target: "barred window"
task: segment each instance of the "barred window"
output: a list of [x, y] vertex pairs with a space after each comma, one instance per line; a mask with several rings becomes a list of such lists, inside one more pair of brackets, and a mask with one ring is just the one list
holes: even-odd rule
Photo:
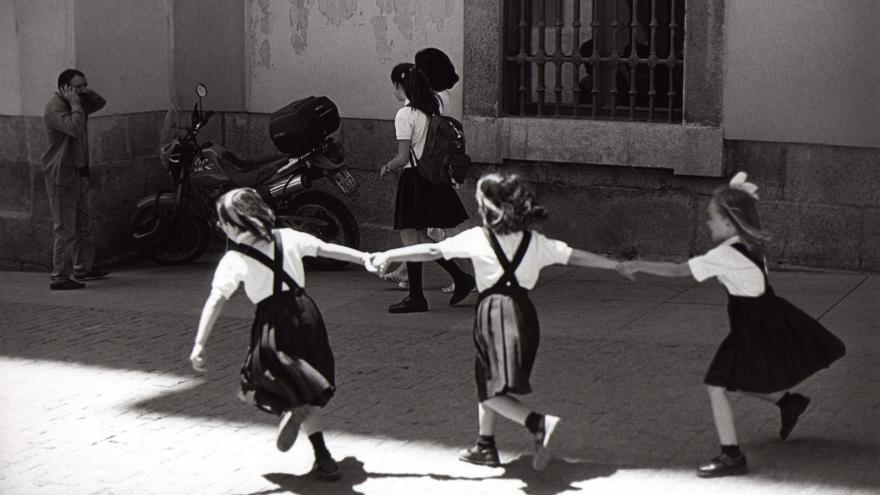
[[682, 122], [684, 55], [684, 24], [685, 0], [504, 0], [504, 27], [503, 109], [507, 115], [519, 116], [588, 118], [610, 120]]

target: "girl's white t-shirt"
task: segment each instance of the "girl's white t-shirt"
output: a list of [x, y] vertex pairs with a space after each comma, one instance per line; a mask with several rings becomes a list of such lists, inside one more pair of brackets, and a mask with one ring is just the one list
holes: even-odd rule
[[[424, 113], [409, 106], [408, 100], [405, 105], [399, 109], [395, 117], [395, 131], [397, 140], [409, 140], [414, 151], [417, 159], [421, 158], [425, 144], [426, 133], [428, 122], [428, 116]], [[411, 160], [402, 168], [407, 168], [412, 166]]]
[[756, 297], [763, 295], [765, 289], [763, 272], [751, 260], [731, 245], [742, 241], [739, 236], [734, 236], [706, 253], [688, 260], [690, 270], [695, 279], [700, 282], [712, 277], [717, 277], [732, 296]]
[[[248, 297], [255, 304], [273, 294], [273, 271], [260, 262], [239, 252], [230, 250], [226, 252], [216, 268], [211, 286], [218, 291], [228, 300], [242, 282]], [[284, 259], [283, 268], [300, 287], [305, 287], [305, 276], [302, 263], [302, 256], [315, 256], [319, 247], [323, 247], [325, 242], [311, 235], [291, 229], [285, 228], [277, 230], [282, 241]], [[270, 258], [274, 258], [274, 243], [258, 242], [254, 247]], [[289, 288], [284, 283], [283, 288]]]
[[[473, 264], [477, 288], [481, 292], [494, 286], [503, 275], [504, 271], [493, 250], [488, 237], [482, 227], [475, 227], [435, 244], [445, 259], [460, 258], [470, 258]], [[538, 280], [540, 272], [544, 267], [555, 264], [567, 264], [573, 250], [563, 241], [550, 239], [539, 233], [533, 231], [530, 243], [523, 260], [514, 272], [520, 286], [526, 289], [533, 289]], [[522, 231], [496, 236], [505, 255], [511, 261], [522, 238]]]

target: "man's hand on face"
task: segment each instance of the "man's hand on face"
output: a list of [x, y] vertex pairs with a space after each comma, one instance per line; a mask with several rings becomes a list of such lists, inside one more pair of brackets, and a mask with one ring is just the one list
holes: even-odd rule
[[79, 95], [75, 88], [70, 85], [65, 85], [59, 88], [61, 94], [68, 102], [72, 104], [80, 99]]

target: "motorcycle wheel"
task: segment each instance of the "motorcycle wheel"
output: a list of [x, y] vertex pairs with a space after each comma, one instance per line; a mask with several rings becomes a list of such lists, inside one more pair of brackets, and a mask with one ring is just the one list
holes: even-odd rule
[[137, 211], [132, 220], [131, 232], [133, 236], [149, 232], [153, 232], [153, 239], [138, 243], [138, 248], [143, 254], [156, 263], [164, 265], [181, 265], [191, 263], [201, 256], [208, 249], [210, 238], [210, 228], [204, 219], [197, 215], [187, 212], [179, 212], [175, 216], [172, 207], [151, 205]]
[[[279, 218], [278, 227], [289, 227], [315, 236], [324, 241], [342, 245], [355, 249], [359, 248], [359, 233], [357, 221], [347, 206], [341, 201], [332, 195], [319, 191], [307, 191], [296, 196], [291, 199], [280, 204], [276, 209]], [[322, 270], [338, 270], [344, 268], [347, 262], [321, 257], [307, 257], [302, 260], [309, 267]], [[310, 218], [317, 221], [311, 222], [302, 222], [298, 221], [286, 222], [282, 219], [284, 215]]]

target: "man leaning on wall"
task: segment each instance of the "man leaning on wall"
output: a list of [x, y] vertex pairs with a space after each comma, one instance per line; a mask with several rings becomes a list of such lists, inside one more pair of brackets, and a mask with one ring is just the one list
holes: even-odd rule
[[88, 195], [89, 187], [89, 157], [87, 124], [88, 116], [104, 107], [107, 101], [94, 91], [89, 89], [85, 74], [75, 69], [66, 69], [59, 75], [57, 83], [58, 90], [45, 107], [44, 120], [49, 146], [42, 158], [42, 167], [53, 224], [53, 265], [50, 284], [51, 290], [68, 290], [85, 288], [85, 284], [80, 281], [105, 277], [110, 273], [94, 268], [95, 245], [91, 232], [91, 215]]

